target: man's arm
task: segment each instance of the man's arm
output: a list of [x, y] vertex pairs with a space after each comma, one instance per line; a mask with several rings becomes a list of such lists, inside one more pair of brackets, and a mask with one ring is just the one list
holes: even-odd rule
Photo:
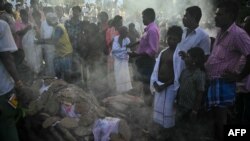
[[211, 42], [210, 38], [207, 36], [208, 37], [204, 37], [201, 41], [199, 46], [202, 48], [205, 54], [206, 59], [205, 57], [206, 61], [207, 60], [210, 54]]
[[147, 56], [148, 55], [153, 56], [158, 52], [159, 44], [159, 36], [157, 32], [158, 31], [150, 31], [149, 33], [148, 31], [149, 40], [148, 38], [149, 45], [150, 47], [146, 49]]
[[21, 82], [21, 81], [19, 77], [18, 76], [18, 75], [14, 61], [14, 59], [11, 53], [12, 52], [7, 51], [5, 52], [0, 52], [0, 59], [2, 62], [4, 66], [14, 80], [16, 84], [16, 86], [18, 85], [22, 85], [20, 84]]
[[246, 57], [246, 63], [244, 67], [238, 77], [238, 80], [242, 80], [244, 78], [249, 74], [250, 70], [250, 47], [249, 49], [250, 43], [250, 36], [245, 32], [243, 33], [238, 35], [235, 40], [235, 43], [239, 50], [242, 54], [243, 55]]
[[63, 30], [61, 28], [57, 27], [56, 27], [54, 35], [52, 38], [53, 39], [42, 39], [36, 42], [39, 44], [51, 44], [56, 45], [57, 44], [59, 39], [60, 39], [63, 34]]
[[138, 41], [134, 43], [130, 43], [125, 47], [130, 48], [131, 48], [139, 44], [141, 42], [139, 41]]
[[20, 36], [23, 36], [24, 35], [32, 28], [31, 25], [28, 25], [27, 27], [22, 30], [17, 31], [16, 34]]
[[248, 75], [249, 75], [250, 71], [250, 55], [247, 55], [246, 58], [246, 63], [243, 69], [242, 70], [242, 71], [239, 75], [239, 80], [242, 80], [244, 78]]

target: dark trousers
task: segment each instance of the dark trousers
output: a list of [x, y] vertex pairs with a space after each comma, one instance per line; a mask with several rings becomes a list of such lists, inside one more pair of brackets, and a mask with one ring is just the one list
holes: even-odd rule
[[13, 90], [4, 95], [0, 96], [0, 140], [3, 141], [19, 141], [18, 135], [16, 127], [16, 123], [17, 109], [14, 109], [8, 102], [8, 100], [10, 97], [14, 92]]
[[250, 93], [238, 93], [236, 96], [236, 112], [237, 118], [240, 124], [250, 124]]
[[214, 107], [216, 108], [210, 109], [212, 110], [208, 112], [208, 115], [210, 118], [212, 126], [212, 129], [211, 130], [213, 131], [215, 139], [220, 140], [218, 141], [223, 141], [224, 139], [224, 125], [226, 125], [228, 121], [227, 122], [228, 118], [228, 114], [229, 108], [224, 107], [226, 108]]
[[135, 62], [137, 68], [138, 74], [138, 78], [143, 84], [144, 101], [147, 106], [152, 106], [153, 100], [153, 96], [151, 95], [150, 88], [150, 78], [154, 68], [155, 62], [155, 58], [153, 58], [147, 55], [143, 55], [138, 57]]

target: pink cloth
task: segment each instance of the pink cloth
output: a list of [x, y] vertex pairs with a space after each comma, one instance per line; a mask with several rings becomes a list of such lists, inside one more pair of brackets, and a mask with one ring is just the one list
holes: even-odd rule
[[140, 45], [136, 52], [139, 54], [146, 54], [152, 57], [156, 57], [157, 52], [158, 54], [159, 46], [159, 36], [160, 38], [159, 30], [158, 26], [153, 22], [149, 24], [144, 30], [145, 31], [140, 41]]
[[[29, 25], [27, 24], [25, 24], [21, 21], [16, 21], [15, 24], [16, 32], [20, 31], [24, 29]], [[16, 35], [15, 37], [15, 41], [18, 48], [22, 48], [22, 36]]]
[[208, 76], [210, 79], [221, 78], [221, 76], [226, 71], [233, 72], [237, 72], [238, 67], [238, 63], [242, 55], [246, 56], [250, 54], [250, 39], [248, 35], [244, 30], [239, 27], [234, 23], [233, 23], [224, 34], [220, 31], [217, 36], [214, 45], [212, 52], [207, 61], [205, 64], [206, 69]]
[[108, 28], [106, 31], [106, 44], [108, 48], [110, 54], [111, 48], [112, 50], [111, 44], [113, 40], [114, 37], [120, 34], [119, 33], [115, 28], [116, 27], [110, 27], [112, 28]]

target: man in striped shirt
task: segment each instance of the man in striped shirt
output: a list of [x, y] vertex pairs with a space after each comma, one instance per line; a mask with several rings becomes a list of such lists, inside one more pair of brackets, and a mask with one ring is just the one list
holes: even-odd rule
[[[242, 79], [249, 74], [250, 66], [250, 39], [247, 33], [242, 29], [235, 24], [235, 22], [237, 15], [239, 9], [235, 3], [231, 2], [226, 2], [218, 4], [216, 12], [215, 19], [216, 26], [220, 28], [220, 30], [215, 40], [212, 52], [207, 61], [205, 65], [207, 74], [210, 81], [210, 85], [208, 89], [207, 102], [208, 108], [214, 116], [214, 120], [216, 128], [215, 132], [216, 136], [219, 140], [223, 140], [223, 126], [227, 121], [227, 114], [228, 108], [234, 104], [235, 96], [236, 81]], [[237, 70], [237, 64], [242, 55], [246, 57], [247, 61], [245, 66], [241, 72], [237, 74], [235, 73]]]

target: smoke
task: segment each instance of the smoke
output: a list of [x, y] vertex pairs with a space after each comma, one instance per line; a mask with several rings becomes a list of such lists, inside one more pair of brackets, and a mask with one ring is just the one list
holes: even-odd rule
[[190, 6], [195, 6], [193, 5], [199, 6], [202, 10], [202, 18], [200, 22], [201, 27], [205, 28], [209, 32], [210, 36], [214, 36], [215, 32], [209, 28], [214, 27], [214, 13], [215, 9], [213, 0], [167, 0], [169, 1], [163, 0], [135, 0], [137, 1], [131, 0], [126, 0], [124, 3], [124, 10], [126, 14], [128, 20], [133, 20], [134, 18], [139, 19], [141, 19], [141, 12], [146, 8], [154, 8], [157, 18], [157, 22], [159, 23], [163, 21], [166, 21], [168, 25], [178, 25], [182, 26], [182, 18], [185, 12], [185, 9]]

